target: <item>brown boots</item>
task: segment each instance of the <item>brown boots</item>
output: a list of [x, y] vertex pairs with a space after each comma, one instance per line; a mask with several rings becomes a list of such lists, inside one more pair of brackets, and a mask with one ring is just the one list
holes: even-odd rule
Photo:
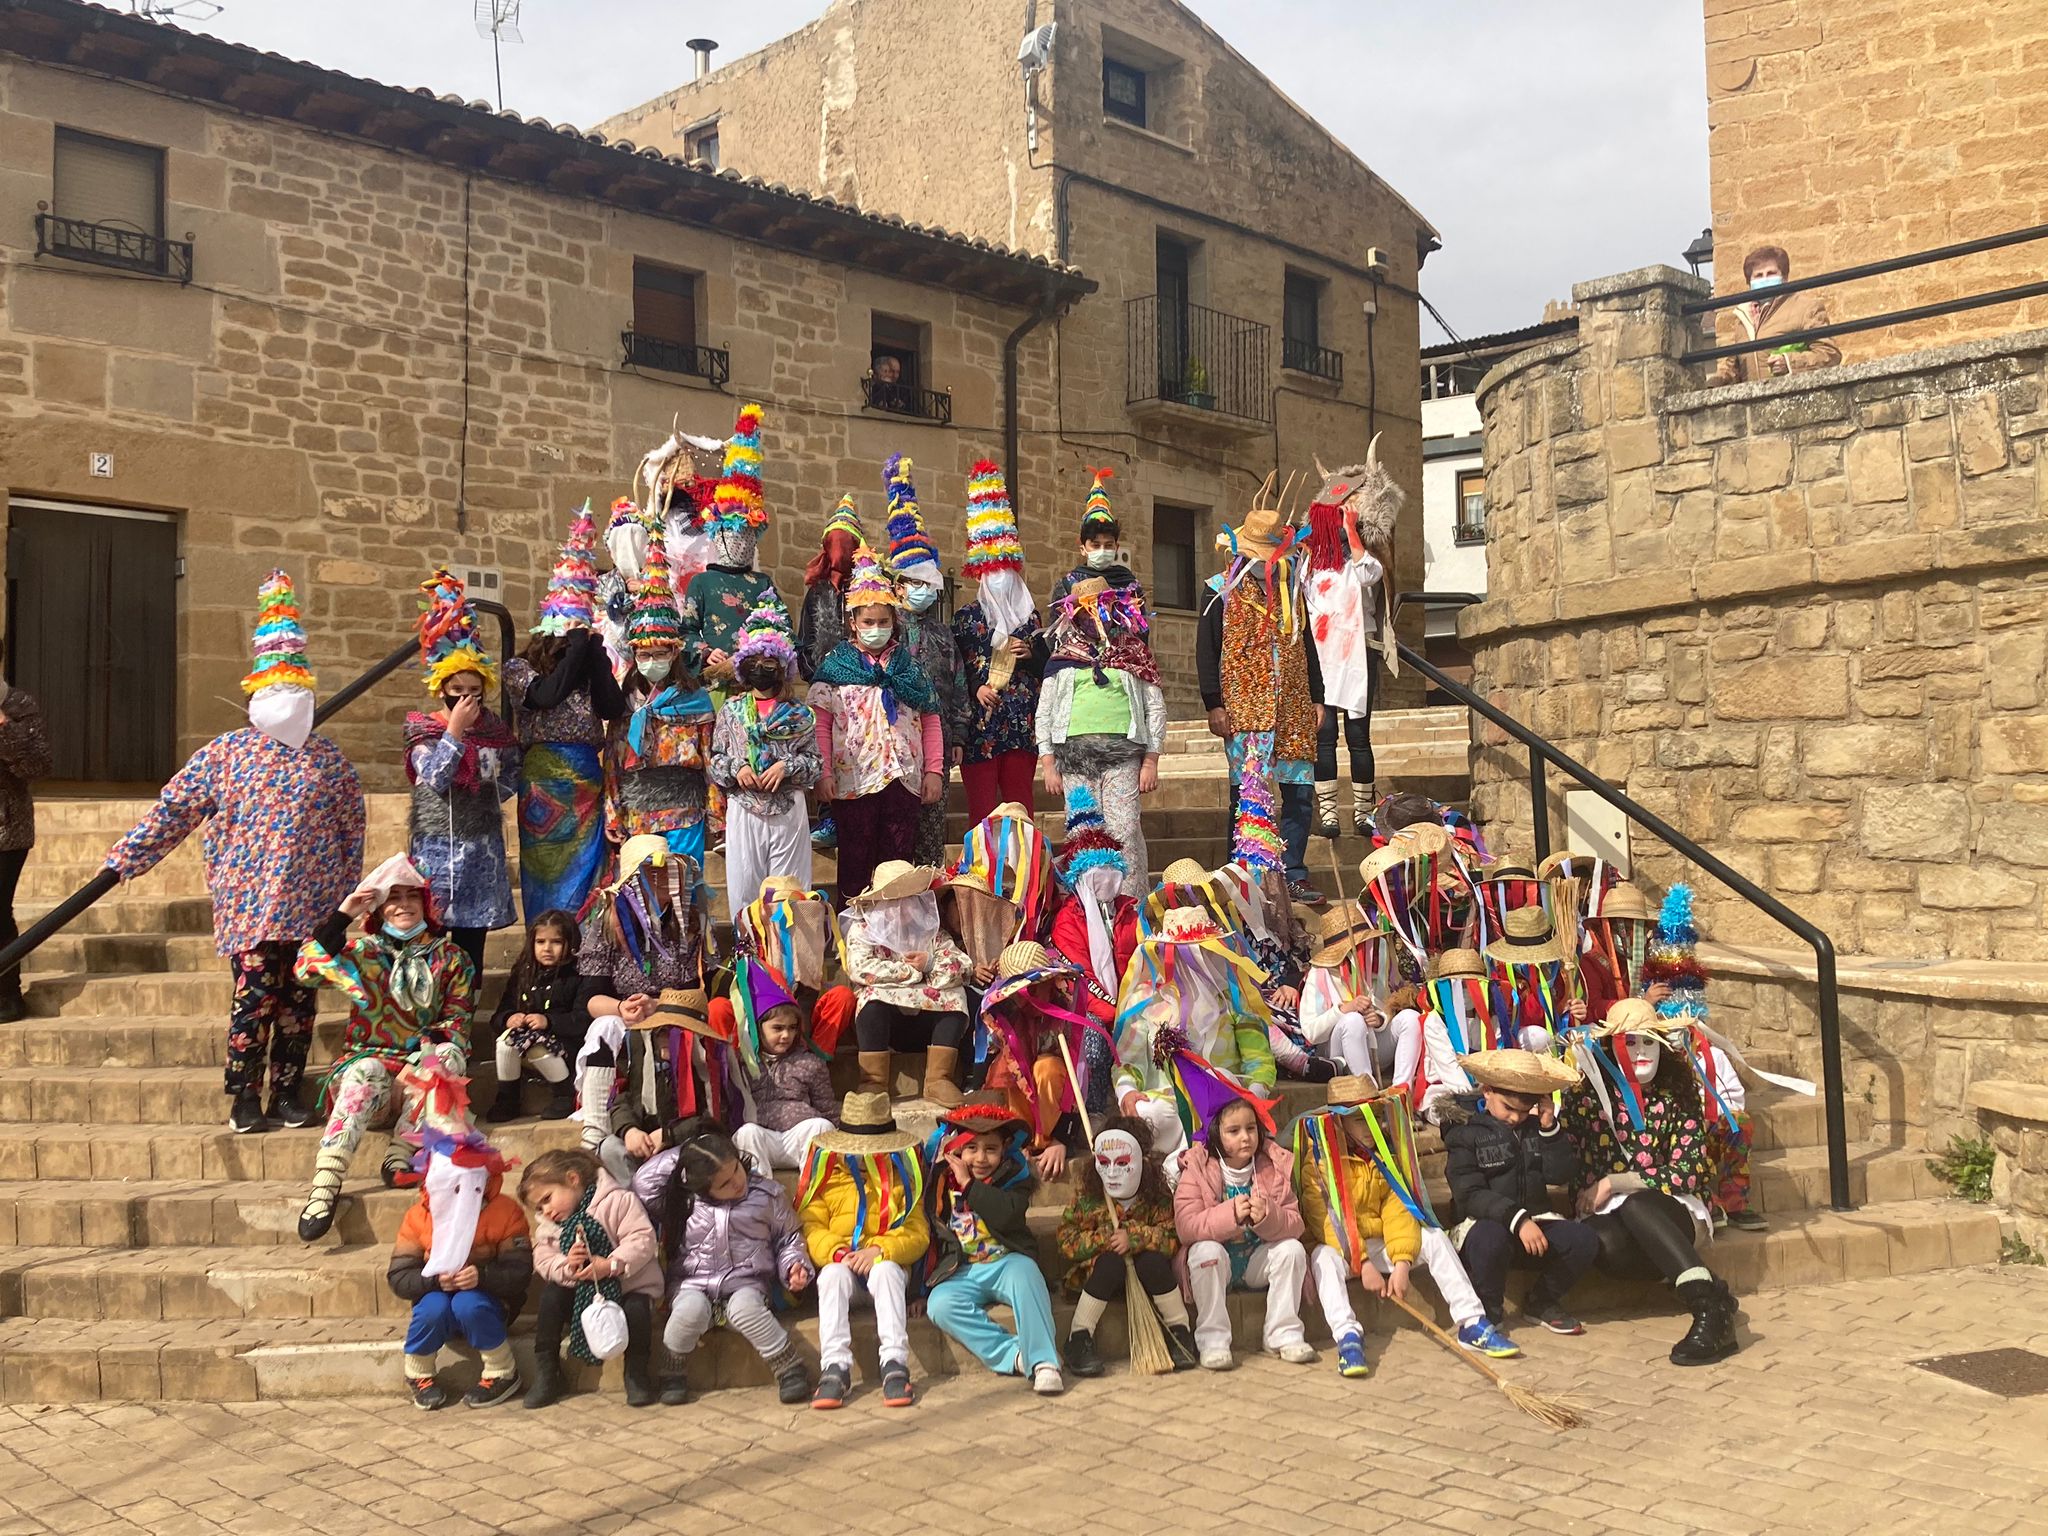
[[893, 1096], [892, 1054], [889, 1050], [873, 1051], [862, 1050], [858, 1053], [859, 1089], [863, 1092], [875, 1092]]
[[923, 1086], [923, 1097], [945, 1109], [957, 1108], [963, 1104], [964, 1097], [957, 1083], [959, 1051], [956, 1047], [940, 1047], [935, 1045], [928, 1048]]

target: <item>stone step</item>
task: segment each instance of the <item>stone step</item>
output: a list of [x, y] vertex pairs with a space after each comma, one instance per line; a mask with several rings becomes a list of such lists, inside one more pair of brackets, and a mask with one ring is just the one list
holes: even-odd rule
[[[1753, 1150], [1758, 1153], [1789, 1148], [1825, 1148], [1825, 1118], [1819, 1097], [1785, 1093], [1751, 1097]], [[1846, 1139], [1852, 1146], [1869, 1138], [1872, 1121], [1871, 1105], [1851, 1101], [1844, 1106]]]
[[[1926, 1151], [1858, 1141], [1849, 1147], [1850, 1199], [1859, 1206], [1944, 1198], [1951, 1191], [1929, 1167]], [[1826, 1148], [1822, 1144], [1752, 1152], [1752, 1206], [1770, 1216], [1793, 1211], [1826, 1209], [1830, 1198]]]
[[[204, 895], [185, 897], [153, 895], [140, 885], [118, 889], [78, 914], [44, 946], [85, 936], [141, 935], [146, 936], [203, 936], [211, 943], [213, 915], [211, 900]], [[24, 928], [58, 904], [56, 898], [31, 901], [24, 897], [17, 909], [18, 923]], [[41, 952], [29, 962], [33, 973]]]

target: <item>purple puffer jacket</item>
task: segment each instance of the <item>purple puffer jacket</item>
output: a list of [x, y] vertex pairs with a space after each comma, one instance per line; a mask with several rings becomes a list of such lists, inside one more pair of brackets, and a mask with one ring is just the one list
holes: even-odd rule
[[[686, 1285], [722, 1302], [743, 1285], [757, 1286], [772, 1296], [793, 1263], [812, 1273], [802, 1230], [786, 1191], [774, 1179], [750, 1173], [746, 1193], [735, 1202], [717, 1202], [700, 1196], [694, 1200], [686, 1231], [668, 1275], [669, 1294]], [[671, 1149], [657, 1153], [636, 1171], [632, 1185], [659, 1227], [664, 1215], [664, 1195], [678, 1155]]]

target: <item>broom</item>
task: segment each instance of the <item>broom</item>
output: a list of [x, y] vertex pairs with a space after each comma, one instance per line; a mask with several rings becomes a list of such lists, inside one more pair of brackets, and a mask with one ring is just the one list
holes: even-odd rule
[[[1124, 1293], [1129, 1363], [1132, 1373], [1153, 1376], [1173, 1373], [1175, 1368], [1162, 1322], [1149, 1296], [1138, 1279], [1133, 1257], [1128, 1252], [1123, 1256], [1126, 1276]], [[1092, 1149], [1094, 1132], [1079, 1086], [1081, 1081], [1065, 1034], [1057, 1037], [1084, 1130]], [[1122, 1230], [1116, 1202], [1104, 1194], [1113, 1229]]]
[[1567, 1398], [1546, 1396], [1513, 1383], [1466, 1349], [1413, 1305], [1392, 1295], [1390, 1288], [1379, 1293], [1409, 1315], [1441, 1346], [1474, 1369], [1498, 1388], [1512, 1406], [1553, 1430], [1566, 1430], [1585, 1426], [1586, 1416], [1579, 1406]]

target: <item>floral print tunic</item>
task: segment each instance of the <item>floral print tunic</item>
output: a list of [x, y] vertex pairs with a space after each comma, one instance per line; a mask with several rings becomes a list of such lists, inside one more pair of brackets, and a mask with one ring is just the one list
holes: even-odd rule
[[[1063, 1279], [1068, 1295], [1078, 1296], [1098, 1256], [1109, 1251], [1108, 1244], [1114, 1230], [1105, 1196], [1081, 1195], [1062, 1212], [1057, 1241], [1061, 1255], [1072, 1262]], [[1172, 1209], [1147, 1199], [1142, 1192], [1130, 1203], [1120, 1207], [1121, 1227], [1129, 1236], [1132, 1254], [1150, 1251], [1171, 1257], [1180, 1247]]]
[[965, 1012], [966, 1006], [965, 980], [972, 974], [972, 962], [943, 930], [934, 938], [927, 966], [922, 971], [890, 950], [870, 943], [856, 910], [845, 922], [845, 974], [858, 987], [857, 1008], [878, 1002], [908, 1011], [937, 1012]]
[[1590, 1088], [1580, 1087], [1564, 1100], [1564, 1126], [1589, 1186], [1606, 1174], [1633, 1173], [1650, 1187], [1677, 1197], [1703, 1198], [1713, 1187], [1709, 1171], [1709, 1147], [1700, 1104], [1695, 1096], [1649, 1093], [1643, 1095], [1644, 1124], [1637, 1130], [1620, 1104], [1616, 1103], [1617, 1126], [1610, 1126]]
[[964, 762], [977, 764], [1012, 751], [1036, 752], [1035, 718], [1047, 647], [1036, 611], [1013, 637], [1029, 643], [1031, 655], [1016, 662], [1010, 681], [998, 691], [996, 705], [986, 711], [976, 698], [979, 690], [988, 683], [993, 631], [978, 601], [968, 603], [956, 611], [953, 632], [963, 668], [968, 726], [964, 742]]

